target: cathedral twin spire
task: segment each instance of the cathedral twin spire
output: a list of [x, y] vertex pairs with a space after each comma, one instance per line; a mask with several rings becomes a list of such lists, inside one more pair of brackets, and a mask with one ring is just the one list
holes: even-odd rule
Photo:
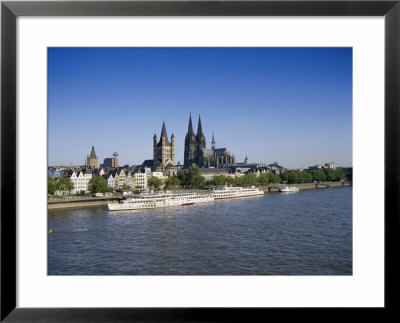
[[186, 140], [192, 141], [194, 140], [195, 141], [198, 148], [206, 148], [205, 137], [202, 129], [201, 118], [199, 114], [199, 116], [198, 127], [196, 136], [193, 130], [193, 127], [191, 115], [190, 113], [188, 131], [186, 136]]
[[193, 128], [191, 113], [189, 119], [188, 131], [185, 138], [184, 163], [184, 168], [196, 167], [210, 167], [221, 168], [235, 164], [235, 159], [233, 155], [231, 156], [229, 152], [224, 148], [219, 150], [215, 148], [215, 140], [214, 133], [212, 134], [211, 149], [206, 149], [206, 143], [205, 138], [202, 127], [201, 118], [199, 114], [197, 134], [194, 133]]
[[200, 114], [199, 113], [199, 117], [198, 126], [197, 134], [198, 140], [201, 136], [205, 137], [204, 136], [202, 129]]
[[[202, 129], [201, 118], [199, 113], [198, 129], [197, 132], [197, 136], [204, 136]], [[187, 134], [190, 135], [194, 134], [191, 115], [190, 113], [189, 121], [188, 132]]]
[[189, 122], [188, 131], [188, 135], [192, 135], [194, 134], [193, 130], [192, 121], [191, 115], [190, 113]]

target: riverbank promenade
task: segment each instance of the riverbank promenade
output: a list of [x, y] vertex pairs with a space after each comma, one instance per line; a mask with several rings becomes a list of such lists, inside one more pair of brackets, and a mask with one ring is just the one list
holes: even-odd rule
[[[84, 196], [48, 197], [48, 209], [78, 208], [87, 207], [104, 206], [110, 203], [118, 202], [123, 199], [122, 195], [113, 195], [109, 196], [99, 196], [101, 197]], [[290, 184], [290, 186], [296, 187], [300, 190], [322, 189], [347, 186], [351, 186], [351, 182], [326, 182], [322, 183], [312, 183]], [[282, 188], [286, 186], [286, 184], [271, 184], [268, 186], [260, 186], [260, 189], [267, 193], [278, 192]], [[170, 190], [173, 192], [177, 192], [188, 191], [202, 193], [210, 189], [177, 189], [175, 190]]]

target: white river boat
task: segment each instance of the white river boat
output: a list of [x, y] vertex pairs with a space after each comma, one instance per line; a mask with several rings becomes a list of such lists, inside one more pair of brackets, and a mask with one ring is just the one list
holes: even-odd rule
[[211, 196], [212, 196], [216, 199], [237, 198], [244, 197], [259, 196], [264, 195], [264, 191], [254, 187], [249, 188], [237, 187], [231, 187], [223, 186], [225, 187], [220, 187], [211, 191]]
[[294, 186], [290, 186], [286, 185], [286, 186], [280, 189], [280, 192], [298, 192], [299, 190], [300, 189]]
[[209, 194], [197, 194], [193, 192], [187, 193], [164, 193], [146, 194], [142, 194], [138, 197], [123, 200], [119, 203], [112, 204], [108, 204], [108, 208], [110, 211], [125, 210], [133, 210], [155, 208], [187, 205], [203, 203], [210, 202], [214, 201], [214, 197]]

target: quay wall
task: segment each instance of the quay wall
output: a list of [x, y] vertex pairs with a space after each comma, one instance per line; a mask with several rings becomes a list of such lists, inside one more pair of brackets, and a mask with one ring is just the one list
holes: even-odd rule
[[110, 199], [88, 199], [82, 200], [84, 199], [74, 200], [75, 199], [68, 200], [48, 201], [48, 210], [53, 209], [74, 208], [82, 208], [89, 207], [104, 206], [111, 203], [117, 203], [121, 199], [117, 198], [114, 198]]
[[[290, 186], [294, 186], [298, 188], [300, 189], [298, 190], [319, 189], [326, 189], [326, 186], [324, 186], [316, 187], [316, 183], [303, 183], [301, 184], [287, 184]], [[205, 194], [203, 193], [208, 192], [208, 189], [173, 189], [170, 191], [175, 192], [195, 192], [201, 194]], [[322, 184], [327, 184], [331, 187], [337, 187], [350, 186], [352, 185], [348, 183], [332, 182], [326, 182], [328, 181], [321, 183]], [[257, 186], [266, 193], [268, 193], [268, 186]], [[280, 183], [282, 184], [271, 184], [271, 186], [278, 187], [283, 187], [287, 185], [285, 184]], [[275, 192], [277, 190], [272, 189], [271, 192]]]
[[[320, 189], [326, 189], [328, 188], [324, 185], [320, 185], [319, 187], [314, 183], [304, 183], [300, 184], [288, 184], [289, 186], [293, 186], [299, 188], [299, 190]], [[320, 184], [326, 184], [333, 188], [334, 187], [339, 187], [350, 186], [352, 185], [348, 183], [334, 182], [324, 182]], [[285, 184], [271, 184], [271, 186], [276, 187], [283, 187], [287, 185]], [[266, 193], [268, 193], [268, 186], [261, 186], [263, 187], [259, 187]], [[270, 192], [276, 192], [277, 190], [272, 188]]]

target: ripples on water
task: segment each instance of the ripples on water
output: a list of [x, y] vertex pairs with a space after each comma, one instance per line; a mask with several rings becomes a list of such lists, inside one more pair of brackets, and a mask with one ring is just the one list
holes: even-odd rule
[[261, 197], [216, 201], [207, 204], [148, 210], [110, 212], [104, 207], [80, 209], [49, 210], [48, 227], [54, 231], [48, 235], [48, 275], [352, 275], [352, 187], [338, 188], [304, 191], [296, 193], [271, 193]]

